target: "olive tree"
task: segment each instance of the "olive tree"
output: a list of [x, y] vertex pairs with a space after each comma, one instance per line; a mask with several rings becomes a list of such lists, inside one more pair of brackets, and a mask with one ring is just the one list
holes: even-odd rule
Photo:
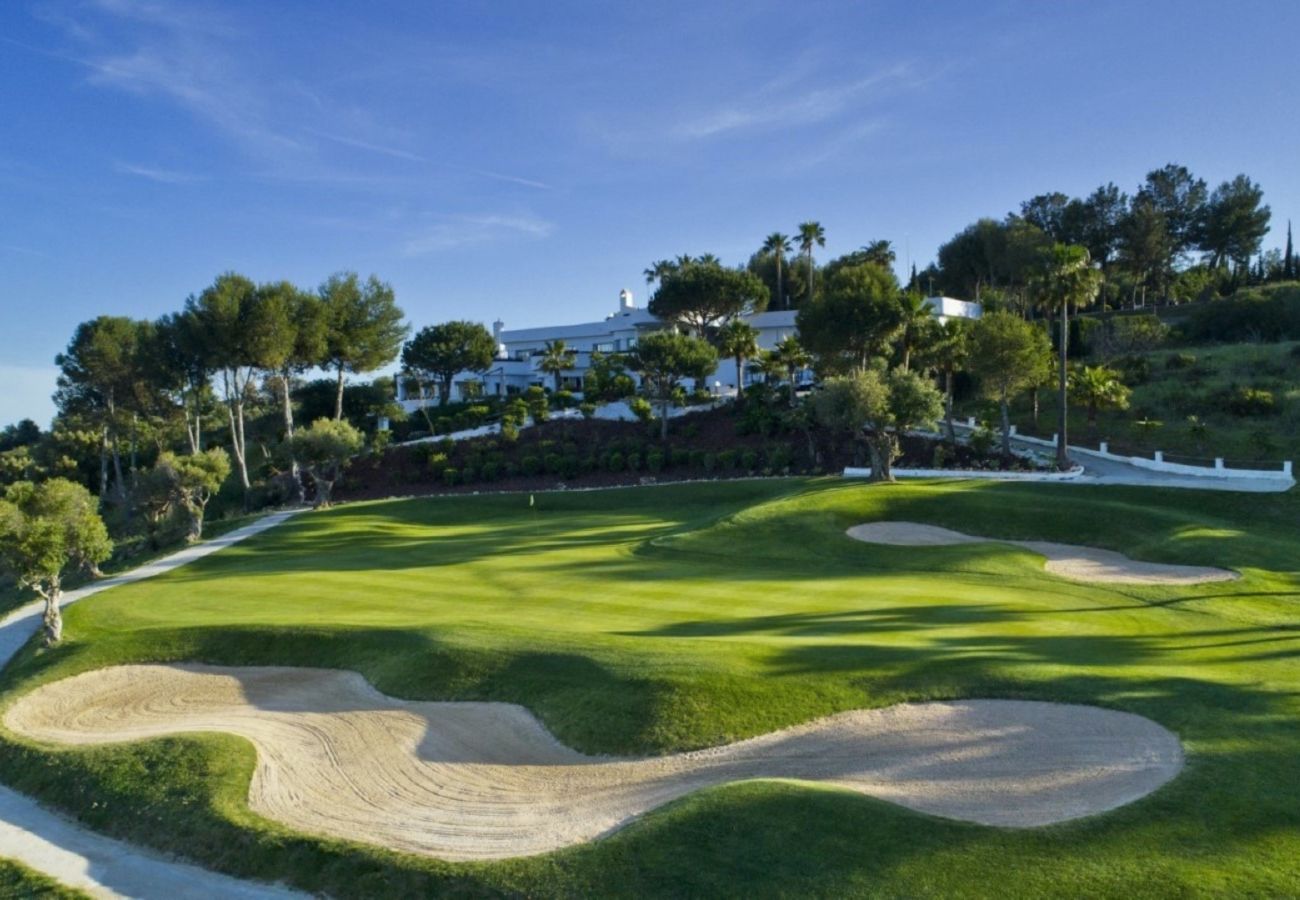
[[183, 456], [167, 451], [160, 455], [154, 469], [155, 476], [169, 505], [179, 507], [187, 516], [187, 542], [194, 543], [201, 539], [206, 506], [230, 474], [231, 469], [230, 458], [222, 448], [212, 448], [199, 453]]
[[871, 457], [871, 481], [893, 481], [892, 463], [899, 453], [898, 435], [912, 428], [933, 426], [941, 415], [943, 406], [941, 395], [928, 381], [911, 372], [899, 371], [885, 374], [875, 369], [867, 369], [842, 376], [829, 378], [813, 398], [814, 413], [819, 423], [834, 433], [847, 434], [856, 442], [864, 442]]
[[353, 456], [359, 452], [363, 444], [363, 434], [346, 420], [320, 418], [315, 421], [310, 428], [298, 430], [292, 441], [295, 454], [316, 485], [315, 507], [320, 508], [328, 507], [334, 486]]
[[57, 645], [62, 636], [61, 598], [63, 581], [66, 575], [79, 569], [98, 574], [97, 564], [107, 559], [112, 552], [112, 543], [91, 494], [81, 485], [62, 478], [54, 478], [39, 484], [20, 482], [11, 485], [0, 500], [0, 565], [15, 577], [20, 586], [34, 590], [44, 601], [43, 628], [45, 643], [49, 646]]

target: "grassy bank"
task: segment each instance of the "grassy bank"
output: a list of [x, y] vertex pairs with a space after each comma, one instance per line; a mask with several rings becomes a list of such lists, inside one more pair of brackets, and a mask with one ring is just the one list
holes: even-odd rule
[[9, 898], [25, 900], [85, 900], [89, 896], [82, 892], [65, 886], [28, 867], [23, 864], [10, 859], [0, 858], [0, 898]]
[[[1122, 379], [1133, 389], [1128, 410], [1100, 410], [1095, 424], [1089, 424], [1083, 407], [1071, 407], [1071, 442], [1095, 447], [1098, 441], [1109, 441], [1114, 451], [1149, 456], [1158, 449], [1184, 463], [1212, 465], [1215, 457], [1225, 457], [1229, 466], [1277, 468], [1281, 459], [1300, 461], [1300, 342], [1267, 344], [1251, 343], [1166, 348], [1138, 355], [1123, 367]], [[1022, 432], [1050, 437], [1056, 428], [1054, 395], [1044, 391], [1039, 419], [1035, 424], [1027, 398], [1022, 398], [1014, 408], [1013, 422]], [[972, 402], [964, 411], [996, 422], [996, 415]]]
[[[1110, 896], [1285, 895], [1300, 893], [1300, 787], [1293, 775], [1300, 746], [1300, 582], [1297, 497], [1195, 493], [1041, 485], [911, 484], [885, 487], [790, 479], [578, 493], [487, 496], [362, 503], [308, 515], [168, 575], [105, 592], [67, 611], [67, 644], [52, 652], [29, 647], [0, 677], [6, 696], [44, 681], [114, 663], [171, 660], [356, 668], [386, 693], [411, 698], [506, 700], [526, 704], [565, 742], [589, 752], [657, 753], [735, 740], [845, 709], [935, 698], [1010, 697], [1093, 703], [1146, 715], [1179, 733], [1190, 756], [1185, 772], [1154, 796], [1106, 815], [1042, 829], [1006, 831], [935, 819], [841, 790], [757, 781], [703, 791], [648, 816], [610, 838], [547, 856], [491, 864], [453, 865], [292, 833], [249, 812], [245, 798], [254, 760], [250, 744], [230, 736], [204, 735], [78, 750], [35, 746], [5, 734], [0, 742], [0, 777], [102, 829], [233, 872], [342, 896], [520, 893], [530, 895]], [[1003, 544], [909, 549], [866, 546], [843, 536], [848, 525], [879, 519], [909, 519], [1000, 537], [1055, 539], [1118, 549], [1140, 559], [1233, 566], [1243, 580], [1193, 587], [1079, 585], [1044, 574], [1040, 557]]]

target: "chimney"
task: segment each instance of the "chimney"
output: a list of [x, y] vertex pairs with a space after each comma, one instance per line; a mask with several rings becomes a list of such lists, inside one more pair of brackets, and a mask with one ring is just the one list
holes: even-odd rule
[[635, 305], [632, 292], [625, 288], [621, 290], [619, 295], [620, 305], [619, 309], [621, 313], [625, 313], [635, 308]]
[[493, 336], [494, 340], [497, 344], [501, 344], [501, 334], [504, 327], [504, 322], [499, 319], [493, 322]]

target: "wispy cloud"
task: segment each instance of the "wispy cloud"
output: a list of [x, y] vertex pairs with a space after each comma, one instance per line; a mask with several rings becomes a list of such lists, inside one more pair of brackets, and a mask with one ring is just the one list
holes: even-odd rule
[[828, 86], [797, 89], [786, 77], [772, 82], [750, 95], [706, 111], [675, 126], [670, 133], [679, 140], [696, 140], [720, 137], [736, 132], [761, 130], [827, 121], [914, 81], [913, 68], [907, 64], [898, 64], [859, 79]]
[[114, 164], [114, 169], [119, 173], [143, 178], [160, 183], [175, 185], [193, 183], [206, 180], [205, 176], [191, 173], [139, 165], [119, 161]]
[[405, 150], [345, 136], [312, 130], [306, 132], [319, 138], [342, 145], [412, 162], [423, 163], [430, 162], [427, 158], [418, 154]]
[[520, 185], [541, 190], [550, 190], [553, 186], [534, 179], [481, 169], [440, 162], [407, 150], [340, 135], [316, 131], [308, 132], [322, 139], [346, 146], [416, 163], [426, 164], [482, 178]]
[[554, 231], [555, 224], [530, 215], [508, 215], [488, 214], [456, 217], [427, 228], [405, 242], [402, 248], [404, 255], [418, 256], [488, 243], [510, 238], [543, 239]]

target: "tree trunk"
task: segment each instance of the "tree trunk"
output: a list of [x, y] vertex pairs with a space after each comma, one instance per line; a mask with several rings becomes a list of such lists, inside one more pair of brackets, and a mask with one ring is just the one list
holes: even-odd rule
[[341, 361], [338, 365], [335, 412], [335, 420], [340, 421], [343, 416], [344, 373], [344, 367]]
[[895, 480], [892, 471], [892, 443], [887, 432], [875, 432], [867, 442], [872, 464], [872, 473], [869, 480], [879, 482], [891, 482]]
[[737, 397], [737, 406], [743, 405], [744, 399], [743, 374], [743, 358], [740, 354], [735, 357], [737, 380], [736, 379]]
[[281, 380], [282, 408], [286, 439], [289, 452], [290, 473], [292, 490], [291, 499], [296, 505], [304, 501], [304, 489], [302, 483], [300, 469], [293, 450], [294, 426], [293, 414], [290, 393], [290, 378], [287, 370], [283, 370], [279, 373]]
[[454, 377], [454, 373], [443, 376], [441, 380], [440, 407], [447, 405], [450, 401], [450, 395]]
[[669, 402], [668, 398], [661, 401], [661, 440], [666, 441], [668, 434]]
[[1063, 304], [1061, 312], [1061, 326], [1059, 339], [1058, 406], [1058, 429], [1056, 453], [1057, 464], [1060, 469], [1067, 469], [1070, 464], [1068, 449], [1067, 420], [1068, 415], [1067, 402], [1067, 388], [1068, 384], [1067, 367], [1069, 328], [1068, 304]]
[[104, 425], [101, 436], [100, 461], [100, 483], [99, 498], [101, 503], [107, 501], [108, 481], [108, 426]]
[[43, 615], [43, 631], [45, 646], [50, 647], [55, 646], [61, 641], [62, 633], [62, 617], [59, 602], [61, 595], [60, 587], [56, 581], [45, 595], [45, 605]]
[[187, 511], [189, 518], [189, 524], [187, 534], [187, 542], [192, 544], [200, 541], [202, 537], [202, 533], [204, 518], [204, 509], [202, 505], [192, 503], [187, 505]]
[[785, 300], [782, 288], [782, 259], [779, 251], [776, 256], [777, 295], [778, 294], [777, 300], [778, 308], [785, 309]]
[[950, 368], [945, 371], [945, 416], [946, 428], [949, 442], [956, 445], [955, 429], [953, 417], [953, 372]]
[[1000, 400], [1000, 410], [1002, 435], [1001, 444], [1001, 454], [1004, 460], [1008, 460], [1011, 456], [1010, 435], [1009, 406], [1007, 393], [1004, 387], [1001, 393]]
[[1032, 407], [1032, 413], [1035, 430], [1039, 424], [1040, 404], [1040, 387], [1036, 385], [1031, 389]]

